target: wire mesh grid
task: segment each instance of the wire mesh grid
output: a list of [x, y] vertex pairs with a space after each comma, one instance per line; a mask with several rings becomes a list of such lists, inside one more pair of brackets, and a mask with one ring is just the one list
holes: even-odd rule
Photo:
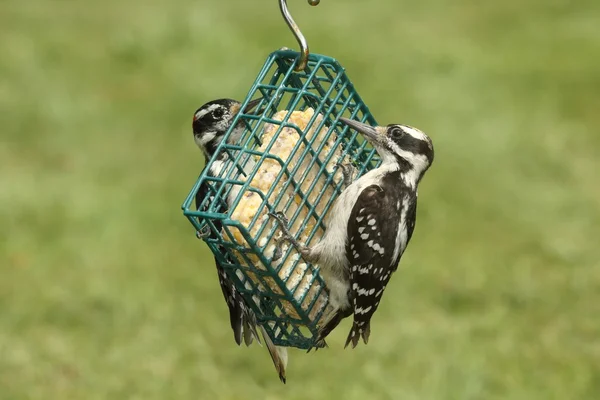
[[[183, 203], [184, 214], [199, 232], [210, 231], [204, 240], [257, 317], [275, 344], [306, 349], [313, 346], [319, 324], [327, 313], [327, 290], [316, 266], [305, 263], [293, 247], [284, 246], [281, 258], [273, 262], [275, 238], [278, 233], [277, 225], [266, 216], [267, 212], [283, 212], [289, 220], [290, 229], [296, 238], [309, 245], [317, 243], [325, 228], [325, 218], [343, 188], [339, 164], [353, 164], [357, 177], [378, 166], [380, 162], [378, 155], [368, 142], [338, 122], [341, 116], [375, 125], [376, 121], [356, 91], [341, 65], [335, 59], [311, 53], [305, 70], [294, 72], [300, 53], [289, 50], [281, 50], [270, 54], [241, 106], [241, 111], [252, 98], [262, 98], [254, 113], [241, 112], [236, 116], [230, 129]], [[231, 131], [242, 123], [245, 131], [238, 143], [228, 143]], [[206, 194], [196, 209], [192, 204], [201, 186]], [[221, 171], [215, 176], [208, 174], [209, 169]]]

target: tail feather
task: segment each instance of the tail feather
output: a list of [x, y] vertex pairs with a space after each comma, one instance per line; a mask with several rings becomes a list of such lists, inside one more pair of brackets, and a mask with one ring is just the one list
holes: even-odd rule
[[348, 344], [352, 343], [352, 348], [356, 348], [361, 336], [365, 344], [367, 344], [370, 336], [370, 322], [359, 321], [359, 322], [354, 321], [351, 329], [347, 338], [344, 348], [348, 347]]
[[273, 363], [281, 381], [285, 384], [286, 382], [286, 370], [287, 366], [288, 358], [287, 348], [274, 345], [263, 326], [260, 326], [262, 333], [264, 341], [272, 359]]
[[237, 304], [232, 305], [232, 304], [228, 302], [228, 305], [230, 313], [230, 324], [233, 331], [235, 341], [239, 347], [242, 342], [242, 338], [244, 335], [244, 325], [245, 321], [243, 311], [243, 309]]
[[244, 321], [243, 334], [243, 336], [244, 342], [246, 346], [250, 346], [252, 344], [254, 337], [254, 335], [247, 321]]
[[247, 306], [243, 297], [226, 274], [224, 269], [218, 264], [218, 260], [215, 258], [221, 288], [229, 310], [230, 323], [234, 336], [235, 341], [239, 347], [243, 342], [248, 346], [252, 343], [254, 338], [260, 343], [259, 335], [256, 329], [256, 318], [252, 310]]
[[244, 342], [246, 346], [250, 346], [254, 339], [254, 337], [261, 346], [262, 344], [260, 338], [256, 329], [257, 324], [255, 316], [251, 309], [246, 308], [244, 309], [243, 326], [243, 330]]

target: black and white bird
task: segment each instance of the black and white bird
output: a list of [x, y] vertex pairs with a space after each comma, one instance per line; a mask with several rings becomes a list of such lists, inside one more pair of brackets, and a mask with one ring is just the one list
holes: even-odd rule
[[[240, 345], [243, 339], [246, 345], [250, 345], [254, 338], [260, 343], [257, 331], [257, 326], [261, 329], [265, 343], [282, 382], [286, 382], [287, 349], [273, 344], [263, 327], [257, 323], [254, 313], [225, 271], [216, 256], [215, 261], [221, 288], [229, 309], [230, 321], [236, 343]], [[193, 122], [193, 134], [195, 142], [205, 155], [205, 168], [215, 153], [219, 145], [223, 140], [235, 117], [241, 110], [242, 103], [231, 99], [218, 99], [207, 103], [202, 106], [194, 113]], [[209, 176], [219, 177], [225, 169], [230, 167], [233, 161], [229, 159], [228, 153], [222, 151], [213, 162], [208, 172]], [[195, 197], [196, 209], [200, 208], [205, 201], [205, 207], [214, 201], [214, 192], [210, 190], [209, 184], [205, 180], [198, 190]], [[244, 132], [244, 123], [240, 120], [227, 139], [228, 144], [238, 144]], [[261, 98], [248, 102], [243, 112], [250, 113], [257, 106]], [[230, 198], [236, 198], [230, 193], [227, 202], [221, 202], [217, 211], [221, 213], [227, 213]], [[220, 221], [214, 219], [213, 224], [219, 233], [222, 227]], [[228, 252], [223, 248], [219, 248], [224, 258], [229, 258]], [[215, 239], [216, 233], [209, 230], [208, 237]]]
[[382, 160], [382, 164], [348, 185], [340, 195], [327, 218], [325, 233], [320, 242], [311, 248], [301, 244], [289, 233], [286, 220], [281, 213], [271, 214], [280, 224], [284, 236], [279, 240], [289, 241], [301, 254], [306, 261], [318, 265], [329, 290], [329, 300], [333, 310], [319, 329], [318, 341], [322, 341], [344, 318], [353, 314], [354, 322], [346, 341], [345, 348], [351, 343], [353, 348], [358, 344], [360, 337], [367, 343], [370, 335], [370, 321], [379, 306], [384, 291], [392, 275], [396, 270], [415, 228], [418, 184], [434, 160], [434, 151], [431, 139], [419, 130], [408, 126], [395, 124], [375, 127], [350, 119], [340, 118], [342, 122], [361, 133], [376, 149]]

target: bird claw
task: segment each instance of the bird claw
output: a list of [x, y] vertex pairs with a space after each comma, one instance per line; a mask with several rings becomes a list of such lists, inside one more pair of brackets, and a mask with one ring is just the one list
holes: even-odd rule
[[295, 239], [294, 238], [289, 229], [289, 220], [283, 212], [277, 212], [273, 213], [268, 213], [268, 216], [275, 219], [279, 225], [279, 227], [282, 232], [281, 238], [277, 239], [276, 238], [276, 242], [290, 241]]
[[281, 212], [270, 213], [267, 215], [275, 219], [279, 223], [279, 227], [282, 233], [281, 238], [275, 238], [275, 244], [276, 248], [274, 252], [274, 256], [273, 261], [277, 260], [280, 256], [282, 242], [289, 242], [302, 256], [307, 263], [316, 263], [317, 259], [311, 255], [311, 249], [299, 242], [290, 231], [288, 226], [289, 222], [286, 216]]
[[205, 239], [210, 236], [210, 229], [209, 227], [205, 225], [205, 226], [201, 228], [202, 229], [196, 231], [196, 237], [199, 239]]
[[344, 186], [346, 188], [352, 183], [354, 174], [355, 174], [356, 170], [356, 169], [352, 164], [348, 163], [337, 162], [335, 165], [337, 168], [341, 168], [342, 170]]
[[276, 240], [276, 245], [274, 251], [273, 250], [272, 262], [275, 262], [282, 258], [283, 252], [279, 243]]
[[278, 222], [280, 226], [287, 228], [289, 221], [285, 214], [280, 211], [276, 211], [278, 212], [269, 212], [267, 215], [272, 218], [273, 218]]
[[317, 337], [317, 338], [307, 350], [307, 353], [310, 353], [314, 348], [315, 352], [319, 350], [321, 348], [327, 348], [329, 347], [327, 343], [326, 343], [324, 339]]
[[272, 261], [276, 261], [280, 259], [283, 255], [282, 246], [282, 242], [293, 238], [288, 228], [289, 223], [288, 219], [283, 212], [270, 212], [266, 215], [276, 220], [282, 232], [282, 236], [275, 239], [275, 249], [272, 257]]

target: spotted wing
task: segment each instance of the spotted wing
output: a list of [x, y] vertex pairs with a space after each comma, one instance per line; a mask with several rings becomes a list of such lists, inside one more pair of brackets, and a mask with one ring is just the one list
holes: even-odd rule
[[377, 185], [372, 185], [363, 190], [353, 208], [348, 221], [348, 241], [346, 247], [346, 253], [350, 267], [351, 297], [354, 313], [354, 322], [346, 343], [346, 347], [350, 342], [355, 348], [361, 336], [366, 344], [370, 333], [370, 320], [377, 309], [385, 288], [392, 273], [397, 268], [397, 262], [393, 264], [394, 258], [394, 251], [400, 227], [401, 209], [401, 201], [393, 194], [387, 193]]

